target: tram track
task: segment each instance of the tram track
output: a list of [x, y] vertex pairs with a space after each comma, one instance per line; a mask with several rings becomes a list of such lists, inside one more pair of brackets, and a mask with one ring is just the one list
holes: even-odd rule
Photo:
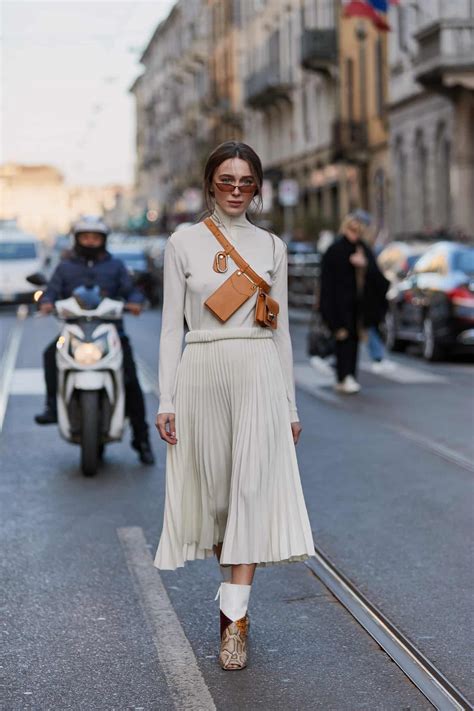
[[315, 544], [315, 558], [305, 561], [305, 565], [325, 586], [331, 593], [397, 665], [434, 707], [440, 711], [473, 711], [474, 707], [458, 688], [447, 679], [444, 675], [401, 631], [377, 606], [373, 604], [337, 566], [319, 546]]

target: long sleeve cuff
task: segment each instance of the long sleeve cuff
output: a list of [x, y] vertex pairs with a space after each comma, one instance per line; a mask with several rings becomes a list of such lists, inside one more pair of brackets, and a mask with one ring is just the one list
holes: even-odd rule
[[159, 404], [159, 408], [158, 409], [157, 414], [170, 413], [175, 413], [175, 408], [173, 403], [172, 400], [166, 399], [162, 399]]

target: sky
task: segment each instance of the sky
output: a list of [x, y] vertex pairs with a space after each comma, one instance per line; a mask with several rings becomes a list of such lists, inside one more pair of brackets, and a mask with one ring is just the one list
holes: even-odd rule
[[70, 185], [132, 184], [133, 180], [135, 154], [135, 117], [133, 96], [128, 91], [135, 78], [141, 73], [140, 56], [158, 23], [167, 16], [175, 0], [118, 0], [2, 0], [1, 5], [1, 38], [0, 115], [1, 123], [0, 162], [14, 162], [28, 164], [49, 164], [59, 168]]

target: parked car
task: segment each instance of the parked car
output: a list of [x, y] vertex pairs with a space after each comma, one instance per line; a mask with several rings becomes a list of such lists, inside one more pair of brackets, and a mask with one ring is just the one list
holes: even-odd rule
[[5, 229], [0, 229], [0, 302], [9, 304], [32, 303], [38, 289], [27, 281], [25, 277], [34, 272], [39, 272], [43, 269], [44, 256], [42, 243], [34, 236], [7, 225]]
[[148, 238], [137, 237], [125, 237], [122, 239], [112, 235], [112, 239], [109, 237], [107, 244], [107, 250], [114, 256], [122, 260], [135, 284], [141, 288], [149, 301], [153, 302], [154, 294], [154, 279], [149, 267], [146, 251], [146, 245]]
[[428, 360], [435, 360], [452, 351], [461, 349], [474, 352], [474, 247], [459, 243], [441, 242], [431, 247], [416, 263], [405, 279], [391, 286], [388, 293], [389, 306], [386, 318], [386, 335], [387, 347], [391, 350], [402, 350], [410, 342], [421, 343], [424, 357]]
[[316, 283], [319, 277], [321, 260], [321, 256], [317, 249], [315, 244], [311, 242], [295, 241], [290, 241], [287, 246], [288, 250], [288, 286], [289, 302], [290, 306], [311, 307], [314, 303]]
[[378, 264], [383, 274], [389, 281], [393, 283], [405, 278], [408, 273], [414, 266], [419, 257], [427, 251], [431, 247], [433, 243], [427, 242], [413, 242], [393, 241], [384, 247], [377, 257]]

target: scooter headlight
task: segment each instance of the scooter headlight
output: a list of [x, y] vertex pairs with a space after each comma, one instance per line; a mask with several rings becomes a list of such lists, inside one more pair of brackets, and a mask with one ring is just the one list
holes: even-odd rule
[[101, 337], [93, 342], [84, 342], [77, 338], [73, 337], [71, 340], [71, 352], [75, 360], [81, 365], [92, 365], [98, 362], [108, 351], [106, 338]]
[[102, 357], [102, 350], [96, 344], [92, 343], [82, 343], [75, 349], [74, 354], [74, 358], [79, 364], [84, 365], [91, 365], [99, 361]]

